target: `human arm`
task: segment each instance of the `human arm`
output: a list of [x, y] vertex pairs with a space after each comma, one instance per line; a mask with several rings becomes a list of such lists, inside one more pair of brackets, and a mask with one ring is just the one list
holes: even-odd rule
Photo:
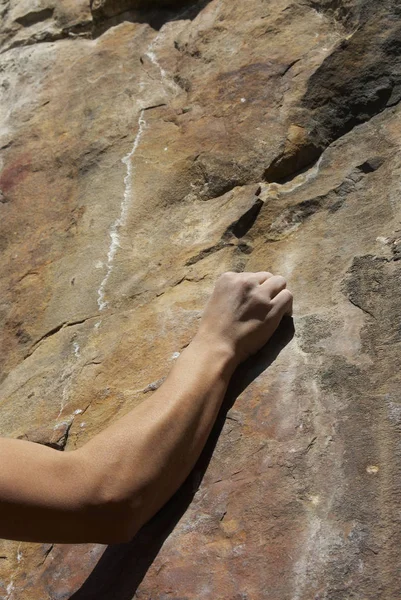
[[205, 444], [221, 405], [230, 379], [237, 365], [264, 345], [277, 327], [283, 315], [292, 311], [292, 296], [285, 288], [285, 279], [266, 273], [227, 274], [219, 279], [202, 318], [198, 333], [179, 358], [164, 383], [150, 398], [95, 436], [80, 449], [64, 453], [19, 440], [0, 440], [0, 537], [33, 541], [82, 542], [112, 543], [129, 540], [175, 492], [191, 471]]

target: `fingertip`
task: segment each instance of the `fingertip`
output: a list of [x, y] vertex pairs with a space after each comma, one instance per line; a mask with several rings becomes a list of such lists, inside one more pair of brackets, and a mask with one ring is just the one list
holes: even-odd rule
[[293, 295], [287, 288], [283, 288], [271, 301], [271, 303], [275, 310], [277, 310], [282, 316], [287, 315], [291, 317], [293, 313]]
[[293, 295], [288, 289], [283, 290], [287, 292], [288, 299], [287, 302], [288, 306], [286, 311], [285, 314], [291, 317], [292, 317], [293, 313]]

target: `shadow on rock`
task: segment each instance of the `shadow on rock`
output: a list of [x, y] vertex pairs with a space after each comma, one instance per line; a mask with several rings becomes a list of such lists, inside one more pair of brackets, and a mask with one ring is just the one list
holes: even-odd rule
[[99, 3], [92, 0], [91, 5], [93, 20], [93, 37], [97, 38], [110, 28], [124, 22], [143, 23], [147, 23], [156, 30], [160, 30], [162, 26], [168, 22], [184, 19], [187, 20], [192, 20], [208, 5], [211, 0], [154, 0], [151, 2], [148, 0], [121, 0], [117, 2], [114, 0], [103, 0]]
[[199, 487], [211, 459], [224, 424], [227, 413], [237, 398], [248, 386], [259, 375], [274, 362], [280, 352], [291, 340], [294, 334], [293, 319], [286, 317], [282, 322], [279, 328], [269, 342], [259, 353], [242, 364], [235, 373], [231, 381], [215, 424], [204, 449], [193, 470], [181, 487], [171, 499], [133, 539], [130, 543], [108, 546], [91, 574], [79, 590], [70, 597], [71, 600], [131, 600], [166, 539], [186, 511]]

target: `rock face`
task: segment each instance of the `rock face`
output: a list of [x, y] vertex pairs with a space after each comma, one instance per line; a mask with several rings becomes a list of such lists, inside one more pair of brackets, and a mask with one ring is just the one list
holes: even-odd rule
[[397, 0], [216, 0], [197, 2], [98, 2], [62, 0], [1, 0], [0, 5], [0, 159], [1, 329], [0, 435], [28, 439], [67, 451], [78, 447], [113, 420], [147, 399], [167, 374], [175, 355], [189, 342], [216, 277], [225, 270], [269, 270], [285, 275], [295, 296], [294, 330], [285, 325], [269, 348], [237, 373], [211, 441], [185, 486], [131, 544], [113, 547], [0, 543], [0, 597], [4, 600], [164, 599], [199, 600], [395, 600], [400, 595], [400, 428], [401, 200], [401, 9]]

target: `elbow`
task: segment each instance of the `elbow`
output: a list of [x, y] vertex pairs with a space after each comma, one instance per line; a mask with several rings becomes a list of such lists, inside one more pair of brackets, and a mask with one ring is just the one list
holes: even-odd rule
[[142, 504], [140, 494], [133, 494], [129, 497], [121, 492], [121, 487], [111, 484], [114, 478], [104, 477], [103, 472], [99, 478], [96, 469], [88, 469], [86, 462], [79, 451], [69, 453], [71, 457], [79, 459], [81, 480], [81, 485], [77, 486], [79, 498], [77, 502], [79, 506], [78, 511], [81, 515], [80, 521], [85, 523], [82, 533], [84, 540], [79, 540], [89, 543], [112, 544], [130, 543], [143, 524], [140, 517]]
[[118, 501], [99, 502], [90, 509], [93, 518], [88, 519], [88, 523], [91, 522], [89, 534], [90, 542], [95, 543], [111, 545], [116, 544], [129, 543], [140, 529], [136, 516], [129, 503]]
[[118, 516], [116, 513], [115, 507], [112, 508], [109, 522], [111, 526], [106, 528], [105, 532], [108, 544], [118, 544], [131, 542], [140, 529], [141, 527], [138, 522], [138, 516], [133, 508], [132, 509], [131, 503], [125, 502], [121, 502], [119, 505], [117, 502], [117, 508]]
[[141, 524], [139, 521], [139, 511], [135, 508], [136, 502], [131, 499], [127, 500], [118, 498], [103, 498], [95, 504], [94, 511], [97, 531], [95, 543], [107, 544], [109, 545], [116, 544], [129, 543], [135, 536], [141, 528]]

